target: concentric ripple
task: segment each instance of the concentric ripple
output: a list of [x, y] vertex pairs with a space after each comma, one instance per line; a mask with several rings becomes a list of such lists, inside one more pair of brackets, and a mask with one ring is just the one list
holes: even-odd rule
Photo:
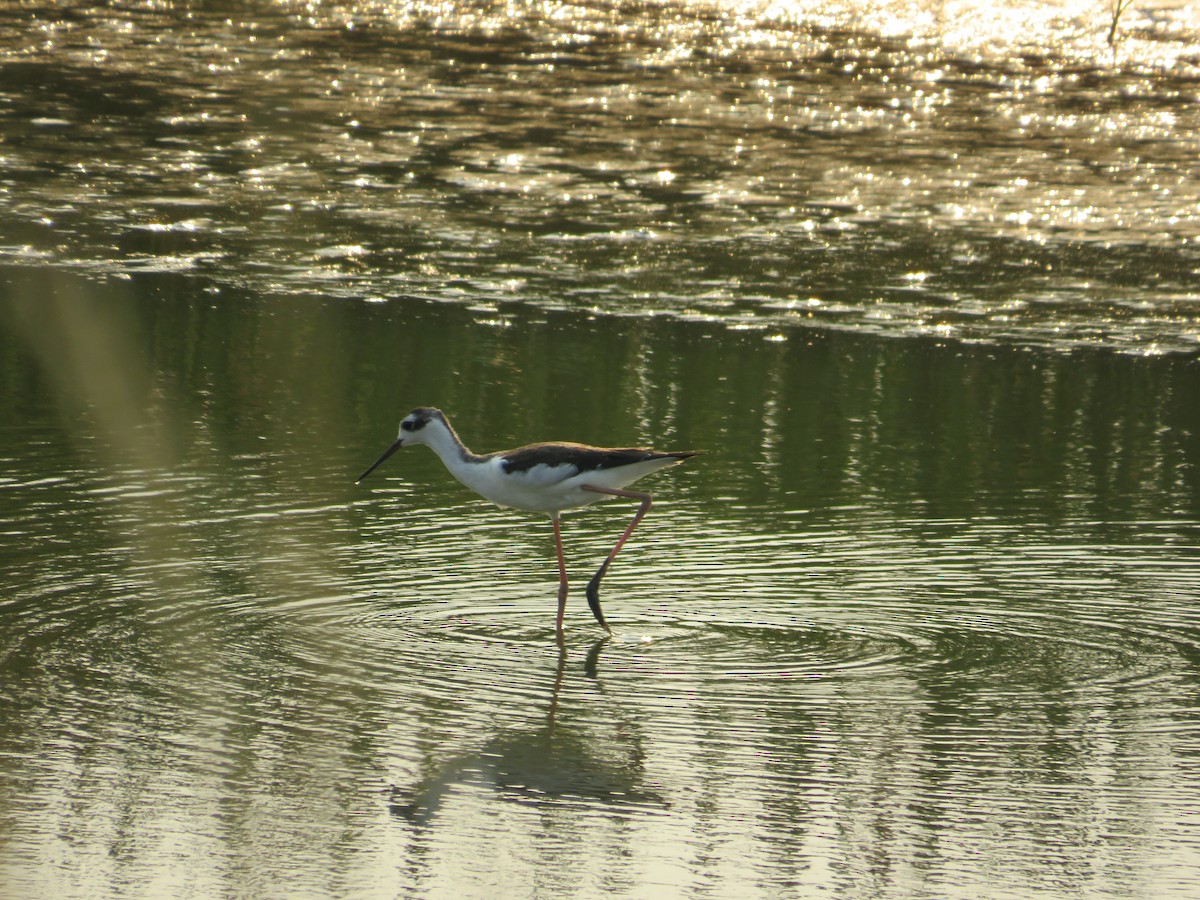
[[[749, 505], [703, 516], [690, 497], [658, 505], [606, 578], [601, 596], [615, 633], [606, 637], [585, 607], [581, 587], [627, 518], [620, 505], [598, 507], [567, 521], [568, 566], [573, 582], [564, 647], [554, 641], [556, 575], [548, 523], [469, 501], [461, 491], [429, 496], [421, 479], [385, 478], [366, 492], [318, 468], [306, 473], [274, 453], [241, 453], [215, 478], [200, 465], [88, 472], [57, 458], [55, 479], [8, 477], [1, 528], [24, 535], [1, 610], [7, 705], [0, 737], [12, 766], [0, 783], [0, 801], [62, 782], [86, 816], [17, 819], [33, 843], [56, 840], [44, 828], [68, 829], [81, 847], [105, 847], [151, 793], [156, 816], [138, 827], [155, 834], [195, 820], [239, 823], [238, 853], [249, 843], [269, 874], [297, 870], [315, 886], [348, 828], [435, 841], [448, 871], [493, 882], [510, 870], [493, 856], [455, 852], [538, 830], [528, 816], [554, 818], [553, 841], [598, 848], [596, 860], [621, 858], [625, 831], [635, 831], [652, 859], [697, 853], [705, 841], [738, 842], [754, 822], [748, 853], [773, 884], [791, 881], [793, 853], [846, 860], [848, 878], [870, 880], [865, 856], [824, 845], [819, 835], [881, 815], [903, 842], [922, 840], [943, 816], [957, 823], [941, 840], [947, 878], [984, 843], [997, 815], [1004, 818], [1010, 852], [988, 878], [1036, 884], [1045, 864], [1069, 871], [1073, 857], [1048, 836], [1081, 826], [1111, 836], [1149, 828], [1128, 806], [1102, 807], [1095, 791], [1118, 797], [1132, 778], [1162, 807], [1185, 813], [1173, 747], [1189, 747], [1200, 727], [1195, 698], [1200, 629], [1193, 588], [1200, 580], [1197, 522], [1182, 518], [1113, 521], [992, 517], [982, 520], [903, 515], [863, 503], [813, 512]], [[303, 848], [271, 823], [306, 822]], [[373, 890], [381, 876], [353, 869]], [[1151, 822], [1157, 841], [1169, 824]], [[139, 856], [153, 872], [160, 857]]]
[[[615, 635], [596, 646], [597, 673], [636, 693], [688, 688], [747, 699], [777, 695], [783, 682], [824, 682], [869, 692], [892, 680], [937, 690], [967, 684], [997, 700], [1027, 702], [1073, 690], [1141, 690], [1175, 676], [1185, 654], [1196, 652], [1199, 617], [1171, 590], [1200, 575], [1197, 553], [1155, 546], [1155, 535], [1176, 533], [1176, 523], [1130, 526], [1125, 547], [1087, 534], [1095, 524], [1079, 522], [1080, 539], [1062, 547], [1025, 524], [848, 519], [807, 530], [784, 530], [752, 543], [715, 536], [744, 533], [735, 523], [664, 521], [657, 526], [674, 537], [668, 547], [647, 536], [644, 545], [632, 548], [606, 580], [602, 596]], [[376, 555], [370, 543], [363, 557], [353, 615], [340, 624], [361, 633], [412, 637], [412, 648], [399, 647], [396, 667], [419, 667], [434, 644], [443, 654], [491, 653], [491, 665], [524, 668], [525, 653], [543, 651], [552, 638], [555, 587], [548, 537], [533, 530], [512, 530], [512, 515], [478, 508], [407, 516], [406, 523], [380, 529], [390, 537]], [[580, 596], [584, 570], [568, 608], [568, 644], [575, 655], [604, 638]], [[579, 522], [572, 548], [580, 567], [605, 530]], [[461, 514], [472, 517], [472, 540], [465, 550], [455, 522]], [[470, 690], [442, 675], [446, 691]]]

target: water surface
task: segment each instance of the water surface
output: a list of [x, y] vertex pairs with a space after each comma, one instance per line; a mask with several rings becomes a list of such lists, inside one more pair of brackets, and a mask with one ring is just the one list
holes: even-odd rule
[[[877, 5], [862, 13], [694, 5], [489, 8], [208, 4], [204, 8], [23, 6], [0, 14], [0, 841], [0, 881], [11, 896], [225, 896], [1190, 897], [1200, 891], [1200, 614], [1200, 370], [1196, 358], [1196, 29], [1185, 6], [1131, 12], [1115, 49], [1084, 7], [941, 7], [942, 17]], [[492, 508], [456, 485], [423, 447], [399, 453], [361, 486], [352, 483], [416, 404], [439, 404], [479, 452], [550, 437], [708, 452], [645, 483], [657, 502], [604, 582], [611, 640], [592, 622], [580, 590], [633, 512], [615, 501], [566, 518], [567, 561], [574, 584], [563, 651], [553, 641], [556, 575], [548, 520]]]
[[814, 10], [713, 4], [578, 7], [552, 4], [496, 8], [430, 4], [207, 6], [203, 10], [21, 7], [0, 15], [0, 122], [5, 132], [0, 255], [105, 271], [188, 271], [263, 290], [377, 299], [410, 294], [481, 305], [515, 301], [547, 307], [715, 318], [734, 326], [784, 330], [813, 326], [1062, 347], [1099, 345], [1136, 353], [1197, 352], [1200, 335], [1196, 314], [1200, 26], [1194, 5], [1164, 2], [1127, 12], [1117, 45], [1108, 46], [1102, 5], [828, 5]]
[[[19, 895], [163, 892], [194, 896], [278, 889], [376, 896], [640, 892], [788, 895], [1096, 894], [1133, 884], [1142, 895], [1185, 896], [1195, 889], [1198, 524], [1195, 421], [1200, 375], [1188, 360], [935, 346], [840, 334], [778, 344], [712, 323], [514, 310], [509, 328], [480, 324], [474, 311], [433, 302], [382, 305], [211, 294], [185, 276], [143, 276], [107, 287], [35, 271], [6, 274], [3, 560], [3, 872]], [[555, 577], [548, 521], [493, 509], [455, 485], [422, 447], [401, 453], [360, 487], [351, 481], [392, 436], [396, 410], [408, 396], [443, 398], [467, 440], [484, 450], [542, 434], [707, 447], [711, 454], [654, 480], [658, 503], [606, 580], [605, 604], [616, 635], [605, 643], [577, 592], [561, 657], [553, 641]], [[578, 587], [632, 512], [613, 503], [567, 518], [568, 564]], [[623, 386], [580, 405], [580, 353], [601, 360], [639, 360]]]

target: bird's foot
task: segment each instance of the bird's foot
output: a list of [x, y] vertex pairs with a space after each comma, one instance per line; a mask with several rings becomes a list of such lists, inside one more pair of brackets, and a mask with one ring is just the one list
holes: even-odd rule
[[599, 584], [604, 570], [601, 570], [588, 582], [585, 593], [590, 608], [600, 625], [610, 634], [612, 633], [606, 621], [601, 608], [599, 596]]

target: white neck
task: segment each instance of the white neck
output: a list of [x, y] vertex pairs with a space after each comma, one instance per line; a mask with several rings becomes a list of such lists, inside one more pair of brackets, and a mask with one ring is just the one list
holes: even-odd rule
[[436, 420], [429, 423], [423, 431], [422, 439], [438, 456], [450, 472], [457, 476], [470, 464], [479, 462], [481, 458], [468, 449], [448, 423]]

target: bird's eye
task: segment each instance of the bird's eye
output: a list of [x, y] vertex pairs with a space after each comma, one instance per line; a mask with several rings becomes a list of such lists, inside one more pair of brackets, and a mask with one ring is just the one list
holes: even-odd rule
[[413, 431], [413, 421], [405, 419], [407, 420], [402, 421], [400, 428], [404, 431]]

